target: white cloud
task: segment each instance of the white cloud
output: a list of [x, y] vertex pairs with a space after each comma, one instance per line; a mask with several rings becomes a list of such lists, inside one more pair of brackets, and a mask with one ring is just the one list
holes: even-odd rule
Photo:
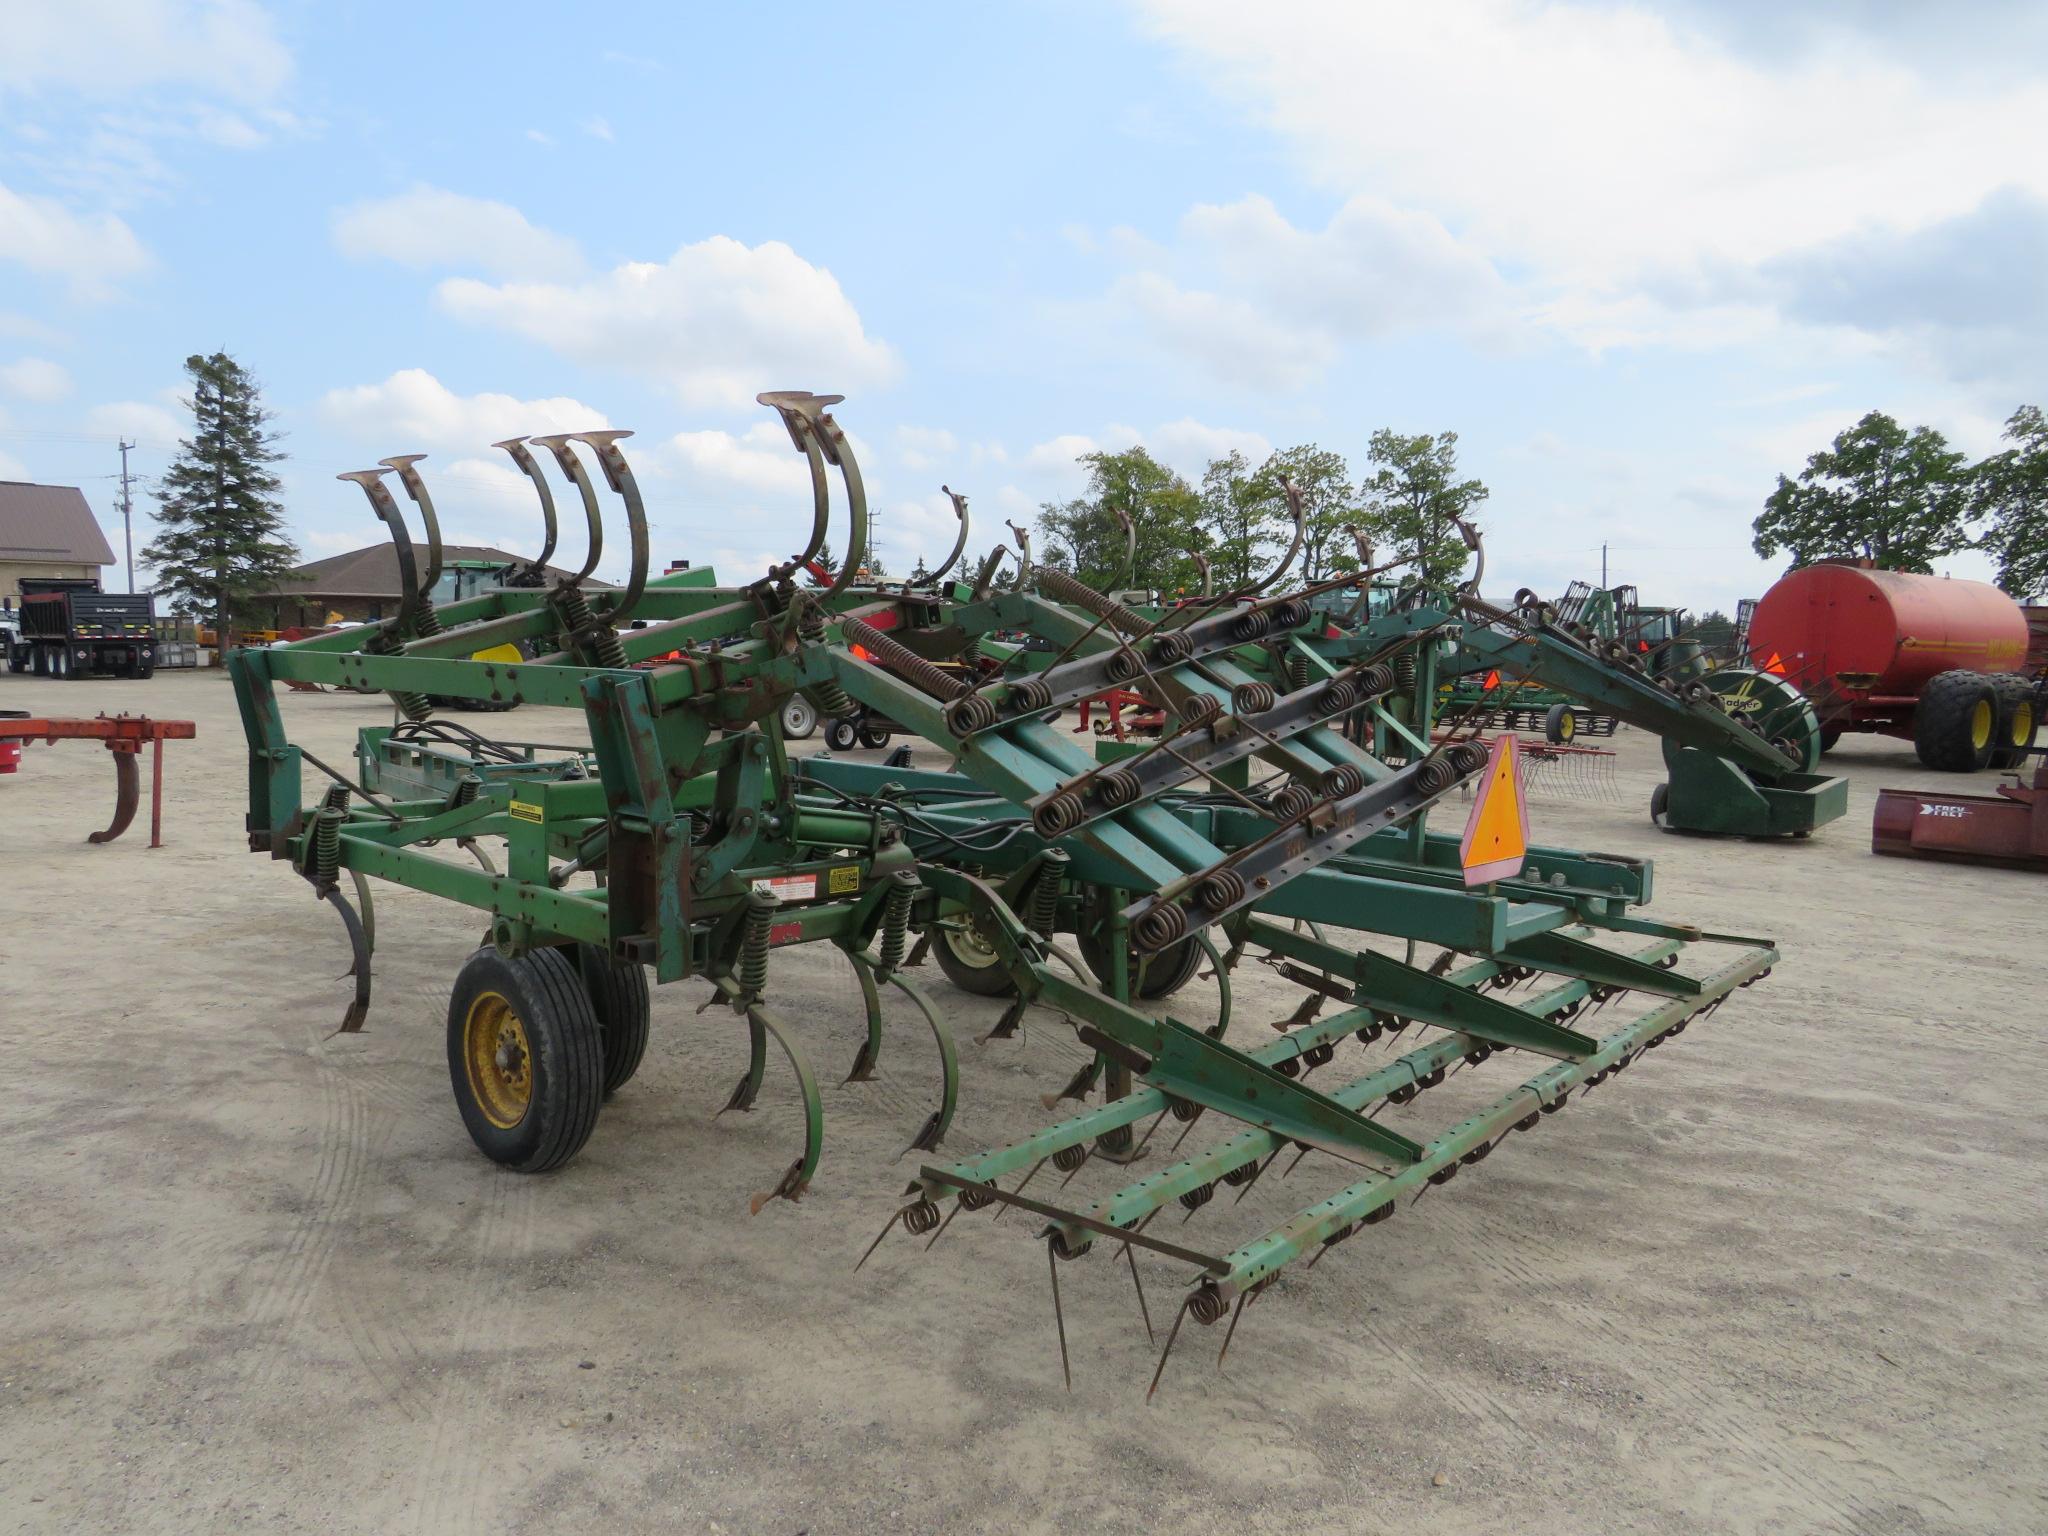
[[614, 131], [608, 120], [601, 116], [589, 118], [582, 126], [582, 131], [587, 135], [607, 143], [615, 141]]
[[176, 444], [186, 430], [184, 419], [163, 406], [143, 402], [123, 401], [94, 406], [87, 414], [87, 430], [98, 435], [110, 435], [135, 440], [155, 446]]
[[241, 101], [264, 101], [278, 93], [292, 76], [293, 62], [264, 9], [248, 0], [17, 0], [6, 8], [5, 46], [0, 48], [0, 88], [41, 91], [56, 86], [95, 96], [122, 97], [147, 88], [169, 85], [196, 88]]
[[129, 226], [113, 213], [81, 218], [51, 198], [17, 193], [0, 184], [0, 261], [12, 261], [41, 274], [67, 277], [76, 295], [87, 298], [104, 297], [112, 280], [140, 272], [149, 266], [149, 257]]
[[737, 435], [720, 430], [678, 432], [663, 445], [662, 472], [741, 491], [749, 495], [769, 497], [808, 512], [811, 481], [805, 457], [795, 451], [779, 421], [763, 421]]
[[0, 391], [16, 398], [40, 402], [55, 401], [70, 393], [73, 385], [68, 371], [59, 364], [38, 357], [24, 357], [10, 364], [0, 365]]
[[1859, 229], [1876, 209], [1903, 228], [1962, 213], [2000, 184], [2048, 188], [2048, 170], [2033, 149], [2048, 132], [2048, 86], [2036, 75], [1988, 89], [1981, 80], [1944, 85], [1872, 50], [1847, 45], [1778, 63], [1742, 57], [1701, 31], [1680, 28], [1636, 6], [1484, 0], [1417, 6], [1316, 0], [1285, 7], [1248, 7], [1231, 0], [1142, 0], [1151, 28], [1292, 145], [1308, 173], [1347, 196], [1365, 190], [1452, 221], [1488, 255], [1531, 264], [1549, 279], [1585, 286], [1628, 279], [1667, 265], [1747, 264]]
[[1121, 423], [1111, 423], [1096, 434], [1062, 434], [1034, 446], [1024, 455], [1021, 467], [1045, 486], [1072, 487], [1084, 474], [1077, 461], [1081, 456], [1097, 452], [1119, 452], [1141, 444], [1160, 462], [1192, 481], [1198, 481], [1209, 461], [1237, 450], [1256, 466], [1273, 452], [1270, 440], [1257, 432], [1202, 423], [1189, 416], [1159, 424], [1147, 433]]
[[899, 461], [909, 470], [920, 471], [941, 467], [955, 455], [958, 444], [953, 434], [943, 429], [903, 425], [897, 427], [895, 434]]
[[690, 406], [745, 406], [763, 389], [799, 387], [841, 390], [888, 383], [901, 371], [893, 350], [866, 333], [858, 313], [830, 272], [807, 262], [786, 244], [774, 241], [751, 247], [724, 235], [679, 248], [665, 263], [631, 262], [582, 283], [489, 283], [471, 279], [449, 279], [437, 290], [444, 309], [460, 319], [513, 332], [586, 364], [626, 369], [656, 379]]
[[523, 400], [501, 393], [457, 395], [426, 370], [415, 368], [396, 371], [381, 383], [334, 389], [320, 400], [321, 415], [382, 455], [436, 449], [473, 452], [504, 438], [603, 428], [610, 424], [601, 412], [570, 397]]
[[1149, 450], [1161, 461], [1192, 481], [1198, 481], [1210, 461], [1238, 451], [1255, 467], [1264, 462], [1273, 451], [1270, 440], [1257, 432], [1205, 425], [1189, 417], [1158, 426], [1144, 441]]
[[517, 208], [498, 202], [420, 185], [393, 197], [362, 202], [336, 212], [333, 223], [333, 241], [342, 254], [356, 259], [385, 258], [413, 268], [460, 267], [482, 270], [503, 277], [550, 278], [574, 276], [582, 270], [581, 252], [573, 239], [531, 224]]
[[1336, 359], [1337, 349], [1328, 334], [1284, 323], [1247, 299], [1183, 287], [1162, 273], [1146, 270], [1122, 277], [1112, 290], [1112, 302], [1134, 313], [1151, 339], [1161, 347], [1192, 359], [1222, 382], [1253, 391], [1296, 391], [1317, 380]]

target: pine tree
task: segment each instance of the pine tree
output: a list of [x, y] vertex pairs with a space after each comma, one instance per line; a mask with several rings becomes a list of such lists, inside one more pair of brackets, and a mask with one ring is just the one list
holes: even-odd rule
[[170, 592], [180, 607], [212, 616], [218, 644], [224, 651], [237, 613], [257, 593], [273, 590], [289, 572], [299, 552], [283, 534], [282, 506], [275, 497], [281, 482], [267, 467], [283, 459], [253, 378], [228, 355], [218, 352], [209, 357], [189, 356], [185, 365], [193, 389], [187, 403], [195, 427], [159, 484], [159, 534], [142, 554], [156, 568], [159, 587]]

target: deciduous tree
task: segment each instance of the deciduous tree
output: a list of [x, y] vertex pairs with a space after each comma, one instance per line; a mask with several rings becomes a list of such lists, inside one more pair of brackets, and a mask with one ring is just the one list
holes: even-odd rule
[[1427, 585], [1440, 586], [1455, 580], [1470, 558], [1455, 522], [1460, 518], [1470, 521], [1490, 492], [1477, 478], [1459, 478], [1456, 433], [1406, 435], [1383, 429], [1371, 437], [1367, 459], [1377, 467], [1358, 487], [1365, 504], [1365, 528], [1385, 559], [1394, 554], [1413, 556], [1415, 570]]
[[1909, 430], [1885, 413], [1873, 411], [1834, 438], [1830, 446], [1811, 455], [1796, 480], [1782, 475], [1754, 525], [1754, 549], [1765, 559], [1785, 550], [1796, 568], [1829, 558], [1865, 558], [1882, 568], [1928, 573], [1934, 559], [1966, 548], [1975, 475], [1963, 454], [1950, 448], [1943, 434], [1923, 425]]

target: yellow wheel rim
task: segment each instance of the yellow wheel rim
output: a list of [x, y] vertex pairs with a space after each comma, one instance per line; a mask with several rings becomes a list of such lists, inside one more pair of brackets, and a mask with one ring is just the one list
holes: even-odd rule
[[1559, 724], [1559, 735], [1561, 741], [1568, 742], [1574, 737], [1576, 730], [1576, 724], [1575, 715], [1568, 711], [1561, 718]]
[[483, 1114], [495, 1126], [507, 1130], [521, 1123], [532, 1097], [531, 1055], [523, 1023], [507, 999], [496, 992], [484, 992], [472, 1004], [464, 1023], [464, 1058], [471, 1095]]
[[1971, 719], [1971, 740], [1974, 748], [1980, 751], [1991, 744], [1995, 710], [1990, 700], [1980, 700], [1974, 708]]
[[2011, 720], [2010, 745], [2022, 749], [2031, 747], [2036, 731], [2036, 722], [2032, 700], [2023, 700], [2016, 704]]

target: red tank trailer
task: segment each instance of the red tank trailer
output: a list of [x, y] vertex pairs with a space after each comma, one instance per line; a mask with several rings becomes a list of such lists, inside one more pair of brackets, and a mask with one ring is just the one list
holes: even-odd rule
[[2033, 740], [2040, 711], [2040, 687], [2027, 673], [2029, 622], [2013, 599], [1986, 583], [1826, 562], [1789, 572], [1758, 601], [1748, 632], [1749, 655], [1757, 668], [1787, 677], [1808, 694], [1822, 723], [1824, 751], [1850, 731], [1882, 733], [1914, 740], [1919, 759], [1929, 767], [1957, 771], [2016, 767]]

